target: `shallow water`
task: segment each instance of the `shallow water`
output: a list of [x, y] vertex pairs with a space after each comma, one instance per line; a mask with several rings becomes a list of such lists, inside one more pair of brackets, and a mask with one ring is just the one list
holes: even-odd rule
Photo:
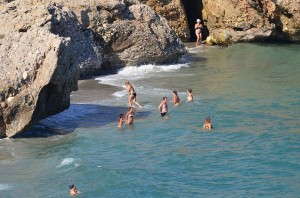
[[[300, 64], [300, 45], [275, 45], [237, 44], [228, 48], [214, 47], [199, 47], [190, 49], [190, 54], [182, 58], [181, 63], [165, 66], [148, 65], [122, 69], [117, 74], [96, 78], [99, 82], [120, 87], [111, 95], [98, 97], [95, 93], [86, 101], [72, 105], [70, 109], [58, 115], [47, 119], [36, 125], [32, 130], [17, 138], [0, 140], [0, 197], [68, 197], [68, 185], [74, 183], [82, 193], [79, 197], [298, 197], [300, 193]], [[137, 92], [139, 101], [143, 106], [143, 110], [136, 110], [134, 127], [116, 128], [119, 113], [126, 114], [127, 96], [123, 85], [127, 79], [131, 80]], [[169, 116], [162, 119], [157, 111], [157, 106], [165, 95], [170, 100], [174, 89], [178, 91], [182, 102], [180, 106], [174, 107], [169, 103]], [[200, 129], [206, 116], [211, 116], [214, 129], [210, 132], [205, 132]], [[193, 88], [194, 102], [185, 103], [187, 88]], [[73, 101], [78, 101], [74, 93]]]

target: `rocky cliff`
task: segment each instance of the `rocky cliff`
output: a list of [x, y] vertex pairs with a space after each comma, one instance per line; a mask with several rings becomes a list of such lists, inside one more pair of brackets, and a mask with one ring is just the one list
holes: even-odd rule
[[10, 137], [28, 128], [34, 123], [46, 117], [61, 112], [70, 106], [70, 93], [77, 88], [77, 81], [80, 73], [84, 75], [97, 74], [101, 69], [151, 63], [162, 63], [174, 61], [182, 54], [186, 52], [185, 47], [168, 25], [166, 20], [160, 16], [147, 6], [135, 0], [93, 0], [86, 1], [66, 0], [62, 1], [18, 0], [14, 1], [0, 1], [0, 82], [0, 98], [1, 102], [0, 115], [0, 137]]
[[197, 1], [185, 0], [140, 0], [146, 3], [167, 19], [171, 27], [175, 29], [180, 38], [185, 41], [190, 35], [191, 41], [195, 40], [194, 25], [197, 18], [201, 18], [206, 28], [204, 34], [204, 38], [210, 34], [209, 40], [211, 44], [215, 43], [221, 45], [228, 45], [232, 43], [241, 42], [272, 41], [300, 42], [300, 0], [282, 0], [278, 1], [268, 0], [201, 0]]
[[0, 52], [0, 67], [1, 71], [0, 76], [1, 111], [0, 115], [0, 137], [10, 137], [23, 130], [28, 128], [34, 123], [46, 117], [60, 112], [69, 107], [70, 101], [70, 93], [77, 88], [77, 82], [79, 75], [79, 69], [77, 61], [74, 57], [73, 50], [74, 46], [70, 38], [62, 37], [53, 33], [53, 26], [56, 20], [61, 21], [69, 17], [73, 17], [70, 12], [56, 12], [56, 16], [50, 13], [60, 9], [51, 5], [47, 6], [41, 5], [32, 6], [24, 3], [13, 2], [2, 7], [0, 21], [0, 33], [1, 37]]
[[185, 47], [174, 31], [168, 27], [167, 20], [156, 13], [149, 7], [134, 0], [127, 0], [123, 1], [117, 0], [100, 0], [96, 1], [73, 1], [70, 4], [68, 1], [64, 1], [64, 5], [73, 10], [80, 20], [82, 28], [85, 29], [92, 30], [95, 37], [100, 42], [103, 47], [103, 59], [102, 68], [110, 68], [153, 63], [163, 63], [176, 61], [180, 55], [186, 52]]
[[215, 42], [224, 45], [237, 42], [268, 41], [266, 40], [275, 41], [300, 42], [300, 2], [297, 0], [282, 0], [278, 1], [264, 0], [254, 0], [250, 1], [246, 0], [203, 0], [202, 18], [206, 21], [206, 24]]
[[175, 31], [179, 38], [183, 41], [189, 41], [191, 35], [190, 34], [189, 26], [185, 9], [182, 0], [161, 1], [155, 0], [141, 0], [139, 1], [145, 4], [146, 4], [155, 10], [155, 12], [164, 17], [165, 17], [170, 27], [175, 30]]

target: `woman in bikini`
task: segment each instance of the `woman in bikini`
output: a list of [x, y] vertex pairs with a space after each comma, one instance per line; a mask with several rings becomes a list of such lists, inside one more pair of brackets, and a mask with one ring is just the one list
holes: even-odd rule
[[132, 100], [139, 108], [143, 108], [142, 107], [137, 101], [136, 96], [136, 92], [135, 92], [133, 87], [128, 80], [125, 83], [126, 89], [128, 93], [128, 103], [131, 108], [132, 106]]
[[129, 125], [133, 125], [133, 115], [134, 115], [133, 111], [133, 107], [129, 107], [129, 109], [125, 117], [126, 121], [126, 124]]
[[197, 39], [196, 45], [200, 44], [201, 45], [202, 38], [202, 34], [201, 31], [203, 27], [201, 23], [200, 24], [201, 20], [199, 19], [197, 19], [196, 23], [194, 29], [195, 27], [195, 32]]

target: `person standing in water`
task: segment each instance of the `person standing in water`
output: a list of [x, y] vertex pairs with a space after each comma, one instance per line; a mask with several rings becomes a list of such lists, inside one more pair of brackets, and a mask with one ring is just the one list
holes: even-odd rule
[[128, 111], [125, 117], [126, 121], [126, 124], [129, 125], [133, 125], [133, 118], [134, 114], [133, 111], [133, 107], [129, 107]]
[[170, 102], [174, 103], [174, 106], [178, 106], [180, 101], [180, 99], [176, 90], [174, 90], [173, 93], [173, 101]]
[[210, 117], [207, 117], [205, 120], [205, 124], [204, 122], [202, 129], [203, 127], [203, 130], [211, 130], [212, 129], [212, 125], [211, 122]]
[[136, 93], [133, 87], [128, 80], [125, 83], [126, 89], [128, 93], [128, 103], [131, 108], [132, 106], [132, 100], [139, 108], [143, 108], [142, 107], [137, 101], [136, 97]]
[[120, 114], [119, 119], [118, 126], [120, 129], [123, 125], [124, 119], [123, 118], [123, 114]]
[[189, 102], [193, 101], [192, 89], [187, 89], [187, 101], [185, 102]]
[[158, 105], [158, 110], [161, 114], [162, 117], [166, 115], [168, 111], [167, 98], [168, 97], [163, 97], [163, 99], [159, 106]]
[[197, 38], [196, 45], [200, 44], [201, 46], [202, 36], [202, 29], [203, 27], [201, 23], [200, 24], [201, 20], [199, 18], [198, 20], [197, 18], [196, 23], [194, 27], [195, 29], [195, 33]]

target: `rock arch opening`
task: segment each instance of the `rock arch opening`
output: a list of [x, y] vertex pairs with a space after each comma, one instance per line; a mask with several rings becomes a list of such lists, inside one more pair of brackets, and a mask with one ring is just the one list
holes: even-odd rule
[[[196, 18], [197, 20], [198, 18], [202, 20], [202, 11], [203, 7], [202, 0], [181, 0], [185, 10], [189, 26], [190, 34], [190, 41], [196, 41], [196, 34], [195, 36], [194, 26], [196, 22]], [[206, 32], [207, 28], [205, 28], [203, 33], [202, 37], [203, 41], [207, 36]], [[203, 20], [202, 23], [203, 25]]]

